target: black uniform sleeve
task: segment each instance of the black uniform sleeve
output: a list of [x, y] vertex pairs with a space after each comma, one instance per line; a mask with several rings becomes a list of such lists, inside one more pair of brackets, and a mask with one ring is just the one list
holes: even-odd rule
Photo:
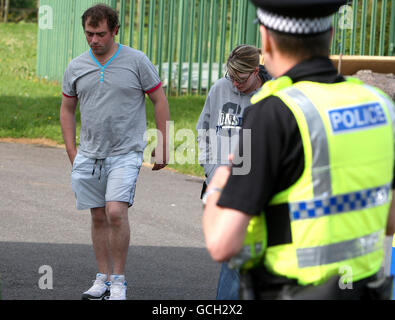
[[[232, 173], [224, 189], [218, 202], [219, 206], [235, 209], [253, 215], [258, 215], [268, 204], [273, 195], [293, 184], [302, 174], [304, 167], [304, 155], [301, 137], [295, 118], [290, 110], [279, 98], [272, 96], [245, 110], [243, 129], [240, 132], [239, 149], [234, 152], [235, 159], [234, 163], [239, 163], [243, 159], [242, 164], [236, 167], [246, 166], [250, 163], [250, 169], [247, 174], [239, 175], [234, 174], [236, 168], [232, 168]], [[243, 133], [247, 130], [251, 130], [251, 152], [247, 154], [248, 149], [243, 144]]]

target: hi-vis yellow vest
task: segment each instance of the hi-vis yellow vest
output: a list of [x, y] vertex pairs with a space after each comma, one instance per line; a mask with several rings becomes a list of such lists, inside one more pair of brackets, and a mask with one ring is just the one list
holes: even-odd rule
[[[341, 275], [346, 269], [348, 277], [356, 281], [372, 275], [379, 270], [383, 259], [383, 242], [392, 193], [391, 188], [394, 166], [394, 142], [395, 108], [390, 98], [375, 88], [365, 85], [357, 79], [350, 78], [341, 83], [327, 84], [304, 81], [293, 84], [289, 77], [283, 77], [267, 82], [251, 100], [253, 104], [271, 95], [277, 96], [287, 105], [295, 117], [300, 131], [304, 150], [305, 169], [301, 176], [292, 186], [273, 197], [269, 205], [288, 204], [291, 225], [292, 243], [266, 247], [259, 251], [249, 250], [250, 260], [239, 264], [245, 269], [254, 266], [259, 259], [271, 273], [297, 279], [300, 285], [323, 283], [334, 275]], [[259, 237], [250, 233], [253, 228], [248, 228], [245, 248], [254, 248], [253, 241], [258, 242]], [[258, 219], [260, 227], [256, 228], [261, 234], [266, 231], [264, 223], [265, 212]]]

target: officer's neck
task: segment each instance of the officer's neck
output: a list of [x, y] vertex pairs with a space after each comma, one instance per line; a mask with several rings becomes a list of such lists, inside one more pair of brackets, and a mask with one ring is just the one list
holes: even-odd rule
[[282, 53], [277, 51], [273, 53], [272, 58], [272, 67], [271, 74], [276, 78], [280, 77], [286, 73], [291, 69], [302, 61], [303, 60], [283, 54]]

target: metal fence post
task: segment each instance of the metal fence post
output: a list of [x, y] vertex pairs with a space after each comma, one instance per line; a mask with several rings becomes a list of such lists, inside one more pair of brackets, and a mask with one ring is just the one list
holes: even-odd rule
[[178, 24], [179, 30], [179, 39], [178, 68], [177, 94], [177, 95], [181, 95], [182, 73], [183, 75], [183, 66], [185, 47], [185, 36], [186, 30], [185, 26], [186, 26], [185, 22], [186, 18], [186, 12], [185, 8], [187, 7], [185, 1], [186, 0], [180, 0], [179, 11], [179, 26]]
[[337, 21], [338, 23], [338, 16], [336, 13], [332, 18], [333, 31], [331, 47], [331, 54], [335, 54], [339, 52], [336, 51], [336, 43], [338, 28]]
[[256, 9], [255, 5], [248, 1], [247, 5], [247, 9], [246, 30], [246, 44], [255, 45], [256, 45], [257, 32], [257, 28], [255, 24], [253, 22], [256, 17]]
[[126, 0], [120, 0], [120, 25], [119, 38], [119, 42], [122, 44], [124, 44], [125, 26], [125, 18], [126, 4]]
[[135, 6], [135, 1], [133, 0], [130, 1], [129, 14], [129, 46], [132, 47], [133, 47], [133, 43], [134, 35], [133, 37], [134, 29], [134, 24]]
[[390, 26], [389, 45], [388, 55], [391, 56], [395, 55], [395, 0], [392, 0], [391, 7], [391, 13]]
[[199, 9], [199, 32], [197, 48], [198, 50], [198, 83], [197, 90], [198, 94], [201, 94], [202, 90], [202, 73], [203, 53], [203, 28], [204, 28], [203, 24], [205, 8], [205, 0], [200, 0]]
[[229, 48], [229, 52], [231, 52], [233, 50], [234, 44], [235, 35], [234, 37], [236, 21], [236, 0], [231, 0], [231, 11], [230, 16], [231, 14], [230, 23], [230, 33]]
[[358, 9], [358, 0], [353, 0], [352, 7], [353, 5], [353, 15], [352, 28], [350, 44], [350, 54], [353, 55], [355, 54], [356, 40], [357, 27]]
[[381, 15], [380, 29], [379, 48], [379, 56], [384, 55], [385, 36], [385, 32], [386, 28], [385, 24], [386, 20], [387, 8], [387, 0], [382, 0]]
[[173, 50], [173, 35], [172, 37], [174, 22], [174, 14], [175, 0], [169, 0], [170, 2], [169, 14], [170, 18], [168, 28], [169, 45], [168, 50], [168, 76], [167, 91], [167, 95], [171, 95], [172, 77], [172, 70]]
[[213, 63], [215, 59], [215, 51], [217, 43], [216, 39], [217, 39], [217, 3], [215, 0], [211, 0], [210, 17], [210, 23], [211, 27], [210, 30], [210, 42], [209, 40], [210, 45], [209, 56], [208, 73], [207, 92], [210, 90], [212, 81], [212, 71]]
[[189, 44], [188, 54], [189, 58], [188, 73], [188, 94], [192, 94], [192, 84], [193, 64], [193, 50], [194, 36], [194, 32], [195, 12], [196, 0], [190, 0], [190, 10], [189, 33], [190, 31]]
[[372, 0], [371, 17], [371, 22], [370, 29], [371, 27], [370, 38], [369, 51], [369, 55], [374, 55], [375, 53], [375, 46], [376, 28], [376, 24], [377, 4], [377, 0]]
[[245, 41], [245, 30], [246, 10], [246, 0], [239, 0], [238, 3], [238, 7], [237, 26], [237, 45], [243, 44]]
[[153, 58], [153, 50], [154, 36], [154, 32], [155, 12], [155, 0], [150, 0], [149, 5], [149, 14], [148, 31], [148, 35], [147, 54], [148, 57], [151, 61]]
[[224, 59], [225, 52], [226, 38], [226, 34], [227, 14], [227, 0], [222, 0], [221, 13], [221, 17], [220, 38], [220, 46], [219, 55], [218, 78], [222, 78], [222, 66]]
[[138, 48], [139, 50], [143, 50], [144, 44], [144, 31], [145, 5], [145, 0], [140, 0], [140, 6], [139, 13], [140, 17], [139, 22], [139, 39]]
[[361, 0], [363, 1], [362, 6], [361, 25], [360, 44], [360, 55], [364, 55], [365, 53], [365, 43], [366, 29], [367, 11], [367, 0]]
[[161, 36], [164, 32], [164, 12], [165, 14], [164, 0], [159, 0], [159, 9], [158, 16], [159, 14], [158, 27], [159, 29], [161, 34], [157, 36], [157, 46], [156, 61], [159, 66], [159, 76], [162, 77], [162, 73], [163, 65], [162, 67], [163, 61], [163, 56], [162, 52], [163, 48], [163, 36]]
[[[208, 23], [210, 16], [210, 0], [201, 0], [199, 1], [207, 2], [205, 5], [204, 15], [203, 26], [203, 43], [206, 44], [209, 42], [209, 30], [210, 24]], [[203, 61], [206, 62], [207, 62], [208, 54], [208, 45], [204, 45], [203, 48]]]

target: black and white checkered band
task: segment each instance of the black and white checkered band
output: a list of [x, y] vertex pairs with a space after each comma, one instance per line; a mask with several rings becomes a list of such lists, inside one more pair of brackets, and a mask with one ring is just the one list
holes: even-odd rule
[[329, 30], [331, 26], [332, 22], [332, 16], [323, 17], [317, 18], [296, 18], [278, 15], [264, 10], [258, 7], [257, 12], [257, 16], [261, 24], [262, 24], [270, 29], [281, 32], [293, 34], [311, 34], [320, 33]]

